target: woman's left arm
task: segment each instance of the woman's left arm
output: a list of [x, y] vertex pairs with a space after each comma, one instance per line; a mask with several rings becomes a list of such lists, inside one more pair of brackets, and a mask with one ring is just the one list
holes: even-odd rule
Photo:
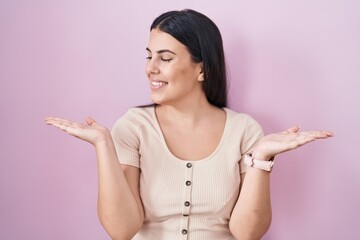
[[[268, 230], [270, 226], [272, 213], [271, 211], [270, 194], [270, 172], [250, 167], [245, 174], [241, 174], [241, 191], [237, 202], [234, 208], [230, 219], [229, 226], [232, 233], [237, 239], [246, 240], [259, 240]], [[293, 127], [285, 131], [279, 133], [267, 135], [260, 139], [254, 148], [252, 155], [253, 159], [269, 160], [276, 155], [299, 147], [305, 144], [318, 139], [324, 139], [332, 136], [332, 133], [327, 131], [308, 131], [300, 132], [298, 127]]]

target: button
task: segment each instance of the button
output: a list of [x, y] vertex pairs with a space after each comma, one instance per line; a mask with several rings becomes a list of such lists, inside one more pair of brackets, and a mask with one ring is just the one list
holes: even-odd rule
[[191, 163], [187, 163], [186, 165], [189, 169], [190, 167], [191, 169], [192, 165]]
[[186, 185], [189, 186], [191, 185], [191, 181], [186, 181]]
[[183, 229], [182, 232], [183, 235], [185, 235], [189, 232], [185, 229]]
[[190, 206], [190, 202], [188, 201], [187, 201], [183, 204], [187, 207]]

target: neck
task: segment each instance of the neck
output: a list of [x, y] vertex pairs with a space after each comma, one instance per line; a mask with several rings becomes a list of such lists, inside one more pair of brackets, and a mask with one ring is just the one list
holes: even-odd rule
[[178, 123], [182, 125], [190, 125], [194, 126], [201, 122], [204, 118], [210, 116], [207, 114], [217, 107], [212, 106], [207, 100], [205, 96], [195, 101], [190, 102], [192, 103], [187, 102], [183, 102], [169, 105], [162, 105], [157, 107], [157, 112], [160, 118], [168, 122], [172, 122], [176, 121]]

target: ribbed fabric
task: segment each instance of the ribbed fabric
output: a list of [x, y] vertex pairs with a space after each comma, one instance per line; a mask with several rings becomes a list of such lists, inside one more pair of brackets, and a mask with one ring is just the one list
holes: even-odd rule
[[242, 157], [252, 151], [252, 147], [257, 140], [264, 135], [259, 124], [248, 115], [235, 112], [224, 107], [227, 116], [223, 135], [217, 147], [211, 155], [203, 159], [190, 161], [180, 159], [173, 155], [168, 148], [156, 117], [154, 106], [145, 108], [132, 108], [116, 122], [112, 130], [112, 134], [120, 163], [137, 167], [141, 169], [140, 180], [140, 191], [145, 213], [145, 220], [142, 228], [132, 240], [171, 240], [175, 239], [188, 240], [201, 240], [210, 239], [233, 240], [228, 224], [230, 219], [232, 210], [238, 200], [240, 181], [240, 168], [242, 173], [246, 171], [247, 166], [243, 164]]

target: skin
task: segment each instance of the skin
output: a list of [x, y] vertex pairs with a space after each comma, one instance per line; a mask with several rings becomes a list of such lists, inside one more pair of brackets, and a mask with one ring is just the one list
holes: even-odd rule
[[202, 89], [203, 73], [202, 63], [195, 63], [191, 61], [191, 57], [186, 47], [180, 43], [170, 35], [159, 30], [155, 29], [150, 32], [150, 37], [147, 49], [148, 54], [145, 71], [150, 83], [150, 87], [152, 81], [159, 81], [168, 83], [164, 87], [154, 90], [156, 89], [151, 88], [151, 97], [154, 102], [164, 106], [181, 107], [188, 106], [198, 102], [204, 105], [207, 101]]
[[[220, 140], [224, 128], [226, 116], [224, 111], [209, 104], [201, 87], [203, 76], [203, 64], [191, 62], [191, 57], [185, 46], [170, 35], [155, 29], [151, 31], [147, 49], [148, 57], [145, 70], [150, 86], [152, 100], [159, 105], [156, 109], [156, 115], [169, 148], [174, 155], [181, 159], [195, 160], [204, 158], [213, 152]], [[144, 212], [139, 191], [139, 182], [140, 170], [134, 167], [120, 164], [115, 149], [109, 130], [88, 116], [83, 124], [64, 119], [52, 117], [47, 117], [44, 122], [92, 144], [96, 150], [98, 162], [99, 182], [98, 211], [100, 221], [112, 239], [131, 239], [140, 229], [144, 220]], [[270, 174], [262, 170], [251, 168], [246, 173], [241, 175], [242, 183], [240, 195], [232, 213], [229, 225], [230, 230], [235, 238], [244, 240], [259, 239], [265, 234], [271, 222], [270, 185]], [[252, 155], [258, 159], [267, 160], [276, 155], [299, 147], [316, 140], [331, 137], [332, 133], [328, 131], [300, 131], [299, 127], [295, 126], [281, 132], [267, 135], [257, 142]]]

